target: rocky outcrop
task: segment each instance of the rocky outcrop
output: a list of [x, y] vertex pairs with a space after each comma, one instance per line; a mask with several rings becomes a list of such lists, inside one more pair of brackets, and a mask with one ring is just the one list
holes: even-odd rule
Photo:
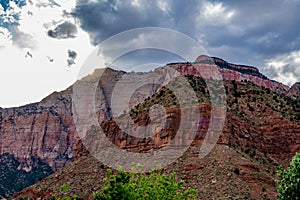
[[[0, 109], [0, 156], [7, 154], [14, 160], [14, 165], [8, 166], [6, 161], [0, 160], [0, 165], [4, 166], [9, 167], [9, 171], [5, 169], [0, 169], [0, 173], [11, 175], [7, 176], [2, 176], [0, 183], [0, 196], [7, 197], [20, 190], [33, 184], [57, 170], [67, 165], [72, 159], [74, 155], [74, 146], [79, 139], [77, 135], [73, 121], [71, 109], [71, 101], [72, 87], [62, 92], [56, 92], [52, 94], [38, 103], [31, 104], [16, 108]], [[10, 180], [16, 180], [13, 185], [7, 184]]]
[[300, 82], [296, 82], [298, 83], [293, 84], [289, 90], [288, 89], [287, 96], [289, 96], [295, 99], [300, 99]]
[[[271, 90], [280, 94], [285, 94], [289, 91], [289, 86], [287, 86], [281, 83], [268, 79], [265, 75], [261, 74], [257, 68], [252, 66], [241, 65], [237, 65], [229, 63], [220, 58], [210, 57], [202, 55], [203, 56], [200, 56], [196, 59], [195, 64], [214, 64], [218, 66], [224, 80], [249, 81], [259, 86], [267, 88]], [[204, 67], [200, 67], [201, 69], [206, 66], [202, 66]]]
[[[231, 64], [219, 58], [212, 58], [201, 56], [193, 63], [178, 63], [168, 64], [167, 67], [177, 70], [178, 74], [163, 67], [158, 68], [152, 72], [136, 74], [108, 69], [100, 69], [79, 81], [84, 86], [81, 92], [85, 92], [84, 87], [89, 88], [89, 81], [96, 80], [98, 84], [95, 97], [97, 117], [99, 122], [112, 142], [121, 147], [130, 151], [150, 151], [168, 144], [176, 132], [180, 117], [176, 108], [168, 110], [167, 119], [168, 128], [149, 138], [138, 139], [121, 131], [112, 119], [113, 115], [111, 107], [112, 100], [121, 112], [125, 103], [130, 103], [129, 107], [132, 108], [154, 94], [171, 79], [181, 74], [186, 75], [191, 75], [206, 78], [215, 78], [215, 70], [219, 71], [222, 77], [217, 77], [224, 80], [247, 81], [281, 94], [287, 94], [295, 98], [299, 98], [299, 84], [290, 88], [280, 83], [270, 80], [259, 72], [257, 68], [249, 66]], [[37, 160], [47, 165], [54, 171], [65, 166], [74, 158], [76, 148], [77, 156], [86, 155], [87, 151], [83, 150], [74, 123], [74, 117], [77, 113], [72, 113], [72, 87], [60, 92], [55, 92], [38, 103], [31, 104], [16, 108], [0, 109], [0, 155], [7, 153], [13, 156], [18, 164], [17, 169], [29, 172], [36, 166]], [[266, 112], [264, 117], [260, 118], [262, 122], [260, 126], [255, 126], [233, 115], [228, 114], [224, 131], [220, 138], [219, 143], [243, 147], [245, 149], [254, 148], [270, 154], [270, 159], [288, 155], [299, 150], [299, 125], [283, 119], [280, 115], [276, 115], [272, 112]], [[122, 101], [128, 93], [127, 87], [135, 83], [118, 84], [122, 79], [141, 77], [141, 83], [147, 83], [146, 86], [134, 88], [134, 92], [128, 102]], [[201, 112], [204, 116], [196, 138], [200, 141], [205, 135], [210, 118], [210, 105], [202, 105]], [[145, 115], [134, 119], [138, 123], [147, 124], [150, 117]], [[122, 92], [117, 100], [113, 98], [113, 91], [117, 85]], [[160, 75], [153, 82], [151, 73]], [[277, 152], [284, 152], [277, 156]]]
[[[11, 153], [23, 164], [18, 168], [30, 170], [32, 164], [29, 157], [33, 156], [39, 158], [50, 166], [54, 170], [66, 165], [73, 157], [75, 145], [79, 139], [76, 132], [73, 120], [72, 105], [72, 87], [62, 92], [55, 92], [44, 99], [40, 102], [16, 108], [0, 109], [0, 154], [7, 153]], [[246, 80], [279, 93], [286, 93], [289, 88], [282, 84], [268, 79], [258, 71], [255, 67], [231, 64], [219, 58], [210, 58], [206, 56], [199, 56], [194, 63], [176, 63], [166, 65], [185, 75], [192, 75], [206, 78], [215, 77], [214, 69], [220, 70], [223, 80], [232, 80], [241, 81]], [[112, 115], [110, 107], [114, 88], [119, 81], [124, 77], [125, 72], [117, 71], [108, 69], [103, 71], [99, 70], [81, 80], [81, 82], [88, 82], [94, 77], [98, 78], [100, 73], [102, 75], [99, 84], [99, 91], [103, 98], [97, 98], [96, 101], [99, 117], [99, 122], [110, 119]], [[157, 68], [154, 72], [144, 73], [140, 76], [142, 82], [151, 82], [140, 88], [134, 88], [136, 91], [131, 95], [133, 96], [130, 100], [130, 107], [132, 107], [155, 93], [169, 80], [179, 75], [169, 71], [164, 68]], [[299, 93], [299, 84], [295, 84], [287, 93], [291, 96], [298, 97]], [[153, 81], [151, 73], [159, 74], [159, 78], [155, 79], [156, 83], [149, 84]], [[119, 84], [118, 86], [121, 91], [127, 90], [126, 85]], [[120, 96], [115, 103], [117, 105], [123, 105], [122, 99]], [[126, 74], [127, 79], [131, 77], [139, 77], [135, 74]]]
[[269, 162], [276, 166], [281, 165], [287, 165], [295, 153], [300, 151], [300, 123], [294, 123], [281, 117], [278, 113], [268, 110], [267, 112], [261, 115], [258, 119], [261, 120], [261, 124], [255, 125], [240, 118], [235, 115], [229, 114], [227, 116], [226, 123], [223, 130], [223, 135], [219, 138], [226, 138], [224, 143], [237, 148], [241, 149], [251, 156], [255, 157], [260, 156], [256, 153], [260, 152], [264, 153]]
[[229, 63], [224, 60], [220, 58], [213, 57], [209, 57], [204, 55], [200, 55], [196, 60], [195, 63], [208, 64], [214, 64], [220, 67], [220, 68], [224, 68], [240, 72], [244, 74], [248, 74], [254, 76], [261, 77], [259, 78], [267, 79], [267, 77], [260, 73], [258, 69], [256, 67], [243, 65], [238, 65]]
[[[275, 166], [288, 164], [295, 153], [300, 151], [300, 125], [299, 121], [292, 121], [281, 116], [281, 114], [267, 106], [268, 102], [258, 101], [257, 104], [261, 106], [261, 109], [251, 113], [247, 113], [242, 117], [229, 112], [226, 115], [226, 120], [223, 128], [223, 132], [220, 136], [217, 143], [219, 144], [228, 145], [240, 149], [251, 156], [256, 157], [260, 157], [259, 153], [263, 153], [264, 157]], [[179, 109], [174, 108], [172, 109], [168, 109], [166, 116], [169, 126], [153, 135], [151, 137], [141, 138], [137, 138], [129, 135], [119, 128], [114, 120], [108, 121], [102, 124], [102, 128], [110, 141], [120, 148], [136, 152], [151, 152], [161, 148], [169, 144], [172, 139], [176, 135], [181, 118]], [[194, 140], [194, 143], [201, 143], [206, 136], [210, 121], [211, 115], [211, 106], [207, 104], [203, 104], [200, 106], [201, 114], [201, 123], [198, 127]], [[133, 120], [140, 125], [149, 123], [149, 116], [141, 115], [133, 119]], [[85, 151], [79, 148], [78, 149], [80, 154]], [[191, 121], [188, 126], [191, 127], [193, 125]], [[248, 117], [252, 119], [254, 121], [249, 121]], [[185, 138], [186, 142], [190, 138]]]
[[46, 98], [39, 103], [31, 104], [16, 108], [2, 109], [0, 115], [0, 154], [9, 153], [13, 155], [20, 163], [19, 169], [30, 171], [34, 164], [32, 158], [33, 157], [38, 158], [49, 165], [54, 171], [66, 165], [73, 156], [73, 147], [78, 139], [73, 122], [71, 108], [71, 87], [65, 91], [60, 93], [55, 93]]

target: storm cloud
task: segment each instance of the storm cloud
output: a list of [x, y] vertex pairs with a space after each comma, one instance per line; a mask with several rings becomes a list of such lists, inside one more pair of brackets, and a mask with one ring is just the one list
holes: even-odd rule
[[[136, 28], [147, 27], [159, 27], [172, 29], [185, 34], [200, 43], [207, 51], [210, 56], [220, 57], [230, 62], [256, 66], [270, 77], [290, 85], [295, 79], [299, 82], [298, 65], [300, 46], [300, 27], [298, 23], [300, 16], [300, 0], [275, 0], [271, 2], [256, 0], [251, 1], [213, 0], [188, 0], [184, 1], [168, 0], [130, 0], [126, 1], [116, 0], [105, 1], [95, 0], [77, 0], [74, 8], [67, 11], [63, 10], [63, 19], [57, 24], [50, 22], [53, 27], [47, 27], [47, 35], [52, 38], [59, 39], [75, 38], [80, 28], [89, 34], [91, 44], [96, 45], [108, 38], [121, 32]], [[16, 47], [34, 49], [35, 42], [31, 35], [19, 30], [20, 10], [27, 4], [34, 4], [24, 0], [16, 0], [10, 1], [6, 0], [0, 2], [0, 26], [10, 32], [9, 37]], [[41, 7], [62, 8], [64, 3], [54, 0], [44, 1], [34, 6]], [[153, 52], [149, 51], [148, 55], [143, 52], [135, 53], [135, 58], [147, 59]], [[174, 44], [174, 48], [181, 49], [187, 48], [182, 44]], [[167, 61], [156, 56], [158, 61], [152, 58], [151, 62], [160, 63], [159, 60]], [[75, 59], [68, 57], [71, 64]], [[278, 63], [285, 63], [280, 68]], [[122, 44], [127, 46], [131, 42]], [[121, 43], [118, 48], [123, 48]], [[138, 62], [143, 64], [143, 59]], [[160, 37], [159, 33], [156, 37]], [[0, 44], [3, 48], [4, 44]], [[168, 57], [164, 54], [164, 58]]]
[[58, 39], [62, 39], [75, 38], [78, 31], [76, 25], [73, 24], [69, 22], [65, 22], [61, 24], [60, 24], [53, 30], [48, 30], [47, 34], [49, 35], [47, 36]]
[[[201, 43], [211, 56], [216, 56], [221, 57], [231, 62], [254, 65], [262, 69], [268, 67], [271, 61], [300, 50], [300, 27], [298, 23], [300, 16], [299, 10], [300, 6], [300, 1], [284, 1], [276, 0], [271, 3], [267, 1], [210, 1], [204, 0], [198, 1], [194, 0], [182, 1], [163, 0], [149, 1], [142, 0], [126, 1], [88, 1], [78, 0], [72, 15], [79, 20], [82, 29], [89, 33], [91, 41], [94, 45], [120, 32], [134, 28], [152, 26], [170, 28], [186, 34]], [[293, 74], [296, 73], [288, 66], [295, 66], [287, 63], [285, 71], [288, 71]], [[277, 78], [274, 74], [268, 73], [269, 78]]]
[[81, 27], [90, 34], [93, 44], [96, 44], [113, 35], [129, 29], [144, 27], [157, 27], [155, 26], [178, 29], [187, 34], [192, 33], [195, 25], [194, 23], [197, 12], [194, 6], [190, 6], [198, 4], [196, 0], [190, 0], [182, 2], [178, 0], [175, 4], [174, 1], [147, 1], [143, 0], [131, 1], [121, 1], [114, 0], [110, 1], [92, 1], [91, 3], [86, 1], [77, 1], [77, 5], [73, 13], [73, 16], [80, 20]]

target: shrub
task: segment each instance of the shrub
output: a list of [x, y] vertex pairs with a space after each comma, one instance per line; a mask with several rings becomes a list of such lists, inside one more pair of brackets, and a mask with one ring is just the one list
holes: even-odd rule
[[234, 171], [235, 174], [239, 175], [240, 174], [240, 170], [237, 168], [235, 168]]
[[71, 197], [69, 197], [57, 198], [56, 195], [53, 195], [51, 199], [52, 200], [85, 200], [82, 198], [77, 196]]
[[64, 192], [68, 191], [70, 187], [70, 184], [68, 183], [64, 184], [60, 187], [60, 189], [63, 193]]
[[130, 200], [132, 199], [137, 200], [141, 199], [145, 200], [149, 199], [158, 199], [171, 200], [176, 199], [180, 200], [185, 199], [196, 199], [196, 190], [189, 188], [185, 190], [183, 186], [184, 182], [182, 180], [177, 182], [175, 173], [170, 174], [169, 176], [162, 174], [160, 170], [155, 172], [156, 171], [152, 171], [148, 176], [144, 173], [137, 174], [133, 172], [127, 173], [120, 170], [114, 175], [111, 170], [108, 170], [106, 177], [103, 181], [104, 187], [103, 185], [102, 193], [98, 193], [94, 194], [94, 200], [111, 200], [116, 199], [123, 200], [127, 199]]
[[296, 152], [296, 154], [293, 158], [289, 166], [285, 169], [284, 170], [282, 166], [281, 165], [277, 171], [278, 180], [277, 183], [277, 191], [278, 193], [277, 198], [281, 200], [287, 200], [285, 199], [296, 200], [300, 200], [300, 154]]

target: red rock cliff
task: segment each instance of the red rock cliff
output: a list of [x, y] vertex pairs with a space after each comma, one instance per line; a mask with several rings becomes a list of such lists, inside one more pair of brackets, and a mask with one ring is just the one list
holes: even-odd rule
[[[73, 158], [75, 146], [79, 139], [73, 122], [72, 105], [72, 87], [62, 92], [55, 92], [40, 102], [16, 108], [0, 109], [0, 154], [9, 153], [13, 155], [22, 163], [18, 168], [31, 171], [32, 163], [31, 156], [39, 158], [50, 166], [54, 170], [63, 167]], [[277, 82], [268, 79], [259, 72], [257, 68], [247, 66], [230, 64], [223, 60], [218, 58], [209, 58], [205, 56], [199, 56], [195, 63], [178, 63], [166, 65], [177, 70], [182, 74], [187, 75], [203, 76], [208, 77], [211, 75], [211, 67], [216, 66], [221, 73], [224, 80], [234, 80], [238, 81], [247, 80], [276, 92], [281, 93], [286, 93], [289, 87]], [[109, 106], [114, 86], [125, 72], [119, 72], [112, 70], [107, 70], [99, 82], [99, 92], [104, 95], [104, 98], [96, 100], [100, 112], [99, 117], [100, 122], [111, 117]], [[160, 87], [156, 85], [150, 85], [139, 91], [138, 96], [150, 96], [156, 92]], [[167, 74], [163, 67], [154, 70], [161, 74], [161, 78], [158, 82], [162, 83], [168, 78], [172, 78], [172, 74]], [[136, 143], [135, 139], [134, 141], [126, 141], [126, 143], [131, 145]], [[81, 81], [89, 81], [91, 75]], [[201, 74], [194, 67], [201, 68]], [[135, 104], [142, 100], [131, 101]], [[110, 125], [104, 125], [109, 129]], [[115, 141], [119, 144], [122, 141]], [[123, 137], [121, 133], [118, 137]], [[290, 93], [295, 94], [295, 92]]]

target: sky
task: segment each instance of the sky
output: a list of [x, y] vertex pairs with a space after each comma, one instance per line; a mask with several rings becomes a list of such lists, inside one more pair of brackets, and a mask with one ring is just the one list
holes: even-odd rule
[[[210, 56], [220, 57], [232, 63], [251, 65], [258, 67], [260, 71], [272, 79], [291, 85], [300, 80], [300, 28], [299, 24], [300, 16], [300, 0], [284, 0], [262, 1], [258, 0], [244, 1], [172, 0], [155, 0], [151, 1], [143, 0], [0, 0], [0, 107], [9, 107], [18, 106], [39, 101], [54, 91], [60, 91], [66, 88], [76, 81], [79, 71], [86, 59], [98, 44], [115, 35], [134, 28], [151, 27], [158, 27], [171, 29], [187, 35], [203, 46]], [[158, 64], [180, 60], [178, 56], [159, 51], [150, 50], [146, 51], [135, 51], [116, 64], [130, 66], [134, 65], [131, 58], [139, 58], [139, 64], [144, 63], [158, 63]], [[184, 48], [179, 44], [177, 48]]]

